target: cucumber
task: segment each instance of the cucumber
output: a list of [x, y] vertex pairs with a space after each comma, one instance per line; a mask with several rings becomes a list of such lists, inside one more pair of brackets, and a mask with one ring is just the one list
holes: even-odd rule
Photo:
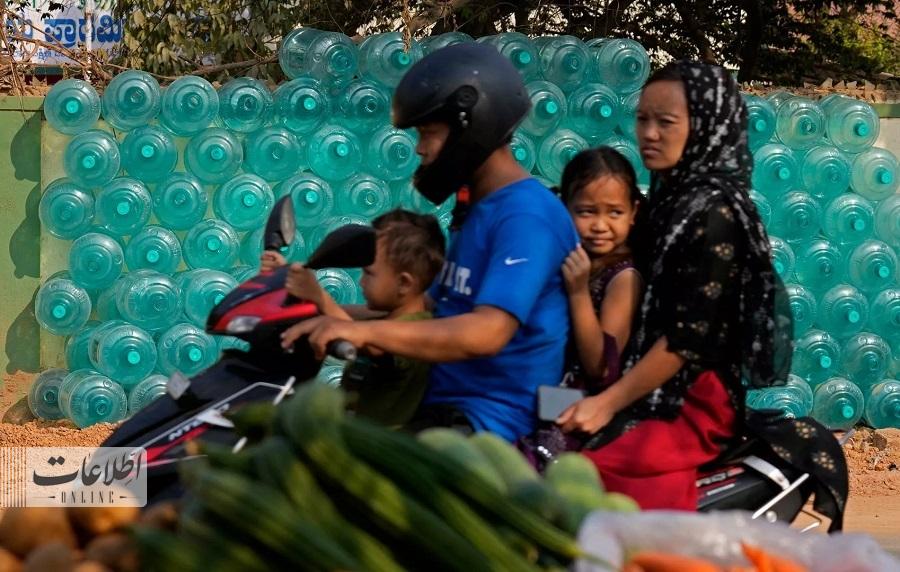
[[460, 433], [449, 428], [433, 428], [420, 432], [417, 436], [418, 440], [447, 458], [456, 462], [478, 475], [499, 494], [507, 494], [508, 490], [503, 478], [490, 461], [472, 441]]

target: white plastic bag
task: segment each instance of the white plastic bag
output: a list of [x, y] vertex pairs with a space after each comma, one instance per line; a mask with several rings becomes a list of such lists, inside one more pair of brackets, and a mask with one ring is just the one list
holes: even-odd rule
[[[628, 514], [597, 511], [586, 519], [578, 535], [579, 544], [585, 551], [619, 567], [623, 565], [627, 554], [642, 550], [650, 550], [703, 558], [722, 566], [751, 564], [743, 557], [741, 542], [758, 547], [771, 554], [789, 559], [806, 567], [811, 572], [900, 572], [900, 562], [880, 548], [873, 538], [863, 534], [839, 534], [803, 533], [782, 523], [773, 524], [751, 519], [747, 512], [723, 512], [703, 514], [669, 511], [651, 511]], [[609, 572], [603, 566], [582, 560], [575, 564], [575, 572]]]

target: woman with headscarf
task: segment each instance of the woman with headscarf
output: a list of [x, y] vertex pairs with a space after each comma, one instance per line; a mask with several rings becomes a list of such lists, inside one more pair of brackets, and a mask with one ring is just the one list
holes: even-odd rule
[[739, 432], [744, 414], [745, 387], [766, 387], [786, 378], [791, 345], [789, 312], [776, 312], [777, 278], [771, 265], [768, 237], [748, 192], [753, 159], [748, 151], [746, 131], [747, 112], [735, 82], [723, 67], [680, 61], [656, 72], [644, 86], [637, 112], [637, 136], [644, 165], [653, 172], [647, 238], [634, 255], [647, 284], [645, 296], [635, 318], [634, 334], [625, 356], [623, 376], [606, 391], [573, 404], [557, 421], [564, 431], [591, 435], [584, 453], [595, 463], [607, 489], [631, 495], [644, 508], [697, 510], [696, 469], [719, 456], [724, 445]]

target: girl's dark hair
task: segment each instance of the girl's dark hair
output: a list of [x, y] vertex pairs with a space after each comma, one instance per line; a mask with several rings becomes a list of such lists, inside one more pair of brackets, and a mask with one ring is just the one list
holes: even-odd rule
[[644, 87], [652, 83], [662, 81], [676, 81], [683, 82], [684, 78], [676, 62], [672, 62], [657, 70], [650, 75], [647, 80]]

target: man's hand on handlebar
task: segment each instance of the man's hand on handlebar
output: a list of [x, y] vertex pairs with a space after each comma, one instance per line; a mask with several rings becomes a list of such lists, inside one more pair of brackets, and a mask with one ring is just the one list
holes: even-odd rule
[[282, 335], [282, 347], [286, 349], [292, 347], [297, 340], [305, 335], [309, 335], [309, 343], [317, 359], [323, 359], [327, 354], [327, 348], [329, 343], [335, 340], [346, 340], [357, 348], [362, 349], [369, 343], [367, 323], [354, 322], [338, 319], [327, 316], [319, 316], [301, 322], [286, 330]]
[[273, 271], [287, 264], [285, 257], [278, 252], [269, 250], [265, 250], [260, 257], [260, 270], [264, 273]]

